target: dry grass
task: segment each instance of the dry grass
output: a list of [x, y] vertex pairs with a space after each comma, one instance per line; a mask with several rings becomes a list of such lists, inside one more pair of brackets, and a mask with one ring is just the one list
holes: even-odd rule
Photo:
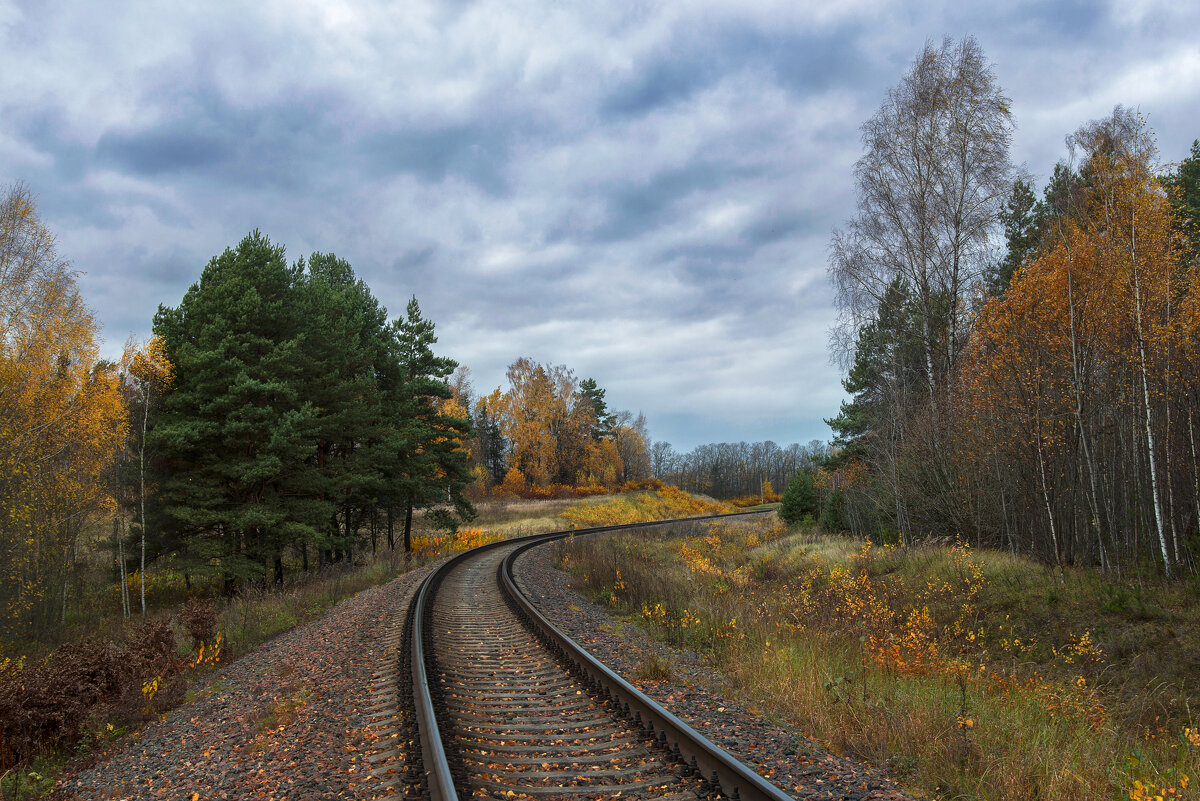
[[558, 512], [580, 502], [576, 499], [544, 499], [542, 500], [491, 500], [479, 502], [476, 506], [478, 515], [472, 524], [488, 529], [501, 525], [513, 523], [523, 523], [534, 520], [556, 520]]
[[651, 491], [640, 491], [584, 500], [562, 510], [559, 515], [569, 528], [584, 528], [726, 513], [734, 511], [733, 507], [693, 495], [677, 488], [670, 486]]
[[562, 558], [592, 595], [665, 640], [708, 652], [749, 699], [792, 721], [833, 749], [889, 768], [901, 781], [936, 798], [1041, 799], [1183, 798], [1196, 791], [1190, 782], [1200, 771], [1195, 653], [1200, 652], [1200, 617], [1193, 585], [1146, 580], [1116, 584], [1092, 571], [1054, 572], [1008, 553], [976, 551], [953, 545], [881, 549], [807, 530], [793, 531], [760, 519], [619, 537], [585, 538], [562, 546]]

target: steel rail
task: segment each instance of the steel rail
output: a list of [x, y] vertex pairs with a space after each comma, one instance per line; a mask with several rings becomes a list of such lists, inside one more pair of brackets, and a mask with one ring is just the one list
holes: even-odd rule
[[514, 559], [533, 547], [568, 537], [764, 513], [755, 511], [558, 531], [490, 543], [456, 555], [427, 577], [420, 586], [409, 609], [412, 698], [421, 747], [421, 764], [429, 796], [434, 801], [459, 801], [445, 751], [428, 682], [424, 645], [424, 623], [439, 583], [455, 566], [483, 551], [521, 543], [499, 566], [497, 578], [509, 600], [545, 643], [562, 659], [575, 667], [576, 672], [651, 734], [657, 731], [657, 740], [686, 766], [698, 772], [715, 790], [718, 786], [728, 798], [743, 801], [790, 801], [787, 795], [603, 665], [546, 619], [517, 587], [513, 573]]

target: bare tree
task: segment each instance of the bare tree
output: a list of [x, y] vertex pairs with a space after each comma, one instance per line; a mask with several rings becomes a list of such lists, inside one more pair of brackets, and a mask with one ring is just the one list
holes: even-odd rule
[[654, 478], [663, 479], [667, 476], [677, 458], [671, 443], [663, 441], [654, 441], [650, 451], [651, 467], [651, 473]]
[[858, 331], [874, 317], [888, 289], [899, 281], [918, 303], [926, 385], [932, 399], [951, 377], [965, 330], [968, 294], [979, 285], [988, 258], [989, 244], [999, 224], [1003, 201], [1010, 194], [1014, 170], [1008, 155], [1013, 125], [1009, 99], [997, 85], [991, 68], [974, 37], [957, 42], [946, 38], [938, 49], [928, 42], [900, 83], [890, 91], [878, 112], [861, 127], [865, 152], [855, 166], [858, 214], [832, 237], [830, 267], [840, 318], [832, 339], [846, 366], [851, 362]]

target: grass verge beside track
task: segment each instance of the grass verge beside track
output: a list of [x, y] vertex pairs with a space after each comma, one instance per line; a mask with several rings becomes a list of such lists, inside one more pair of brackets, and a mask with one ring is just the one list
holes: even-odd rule
[[916, 791], [947, 799], [1140, 799], [1194, 797], [1200, 766], [1195, 653], [1200, 652], [1200, 617], [1194, 584], [1143, 578], [1119, 582], [1092, 571], [1055, 572], [1010, 553], [974, 550], [958, 543], [887, 549], [806, 529], [789, 530], [769, 518], [690, 525], [643, 535], [589, 537], [561, 545], [561, 558], [588, 594], [665, 641], [706, 652], [749, 701], [787, 719], [834, 750], [882, 766]]

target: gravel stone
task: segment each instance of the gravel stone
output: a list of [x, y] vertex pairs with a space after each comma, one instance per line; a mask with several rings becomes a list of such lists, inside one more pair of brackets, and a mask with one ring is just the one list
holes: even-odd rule
[[378, 751], [379, 729], [370, 725], [373, 677], [395, 648], [387, 636], [402, 625], [410, 594], [432, 567], [425, 567], [341, 601], [319, 619], [282, 634], [208, 677], [197, 699], [176, 708], [128, 738], [106, 760], [61, 778], [54, 798], [87, 801], [138, 799], [251, 799], [373, 799], [387, 795], [384, 783], [372, 775], [364, 757]]

